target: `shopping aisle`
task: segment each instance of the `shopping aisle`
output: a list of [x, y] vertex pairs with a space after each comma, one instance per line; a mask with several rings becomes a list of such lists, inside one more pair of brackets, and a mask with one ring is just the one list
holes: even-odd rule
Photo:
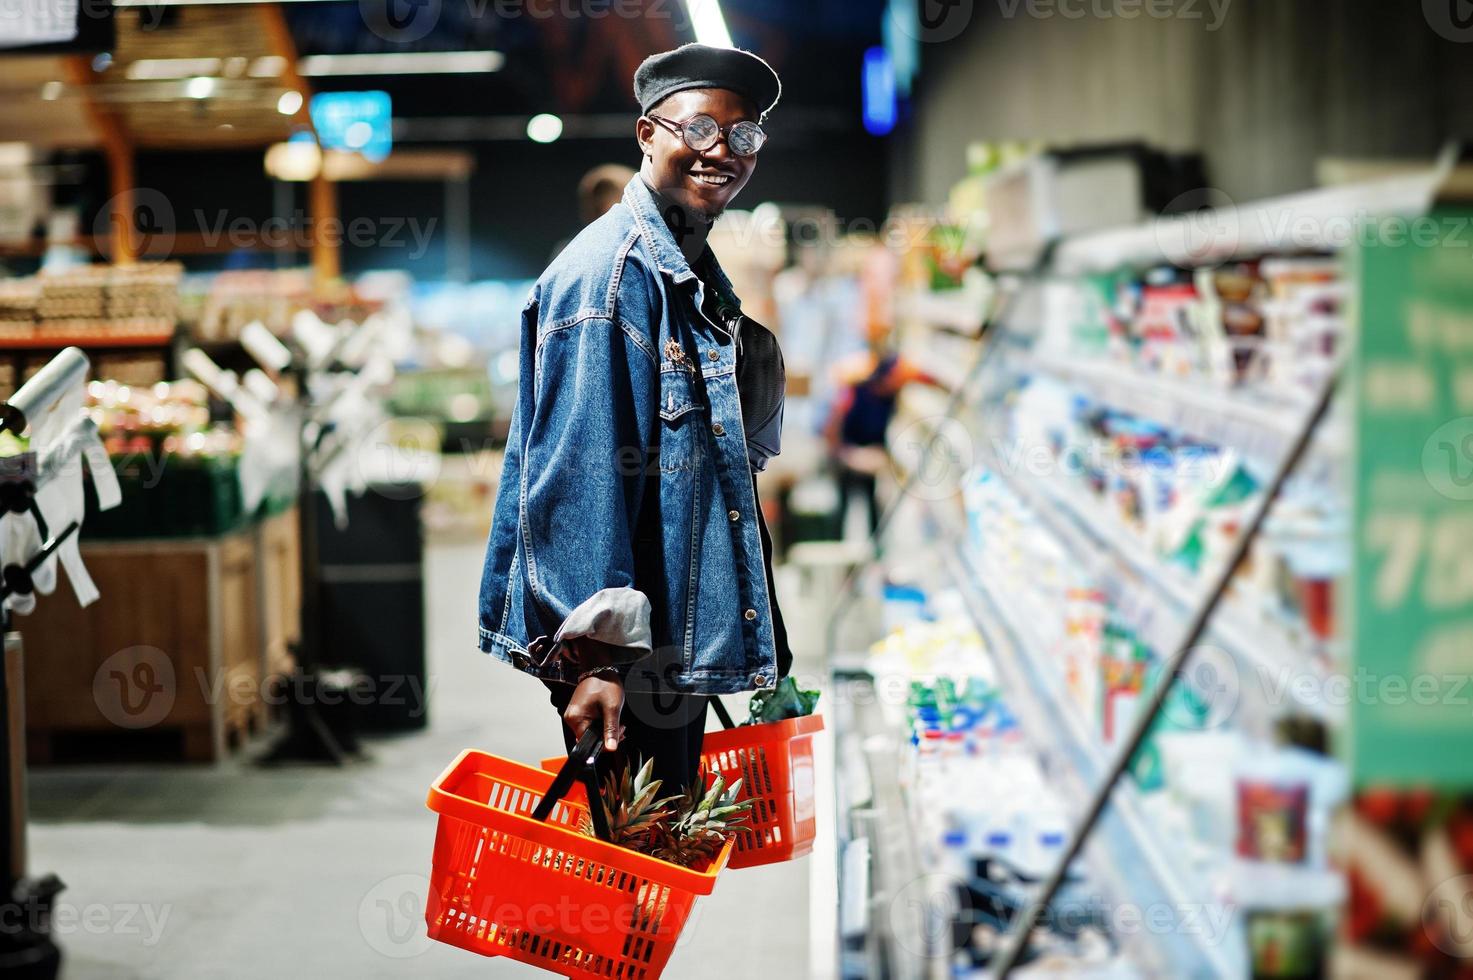
[[[426, 575], [431, 724], [424, 733], [372, 742], [372, 762], [355, 768], [262, 770], [234, 758], [214, 768], [124, 767], [55, 768], [36, 772], [32, 781], [31, 870], [55, 872], [68, 884], [59, 901], [55, 933], [64, 953], [64, 980], [201, 980], [249, 977], [530, 977], [547, 975], [504, 959], [489, 960], [426, 940], [422, 913], [436, 817], [423, 805], [428, 784], [461, 748], [472, 745], [531, 761], [557, 751], [561, 745], [542, 685], [477, 653], [469, 640], [483, 549], [478, 543], [427, 546]], [[715, 894], [702, 902], [667, 972], [672, 977], [698, 976], [720, 963], [720, 972], [792, 977], [804, 974], [808, 960], [808, 861], [726, 874]], [[760, 942], [753, 920], [760, 909]]]

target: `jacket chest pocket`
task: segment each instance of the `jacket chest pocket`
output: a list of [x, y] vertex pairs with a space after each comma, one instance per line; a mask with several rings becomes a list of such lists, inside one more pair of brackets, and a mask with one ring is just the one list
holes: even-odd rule
[[703, 415], [703, 407], [696, 391], [692, 372], [684, 367], [670, 366], [660, 373], [660, 401], [659, 414], [661, 422], [660, 466], [663, 473], [693, 470], [698, 458], [699, 421]]

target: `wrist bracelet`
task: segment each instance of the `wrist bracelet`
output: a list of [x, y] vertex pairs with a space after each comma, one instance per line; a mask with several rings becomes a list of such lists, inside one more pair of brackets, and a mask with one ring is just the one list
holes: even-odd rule
[[622, 676], [616, 667], [612, 665], [604, 665], [589, 669], [580, 673], [576, 679], [579, 683], [590, 677], [599, 677], [613, 680], [622, 681]]

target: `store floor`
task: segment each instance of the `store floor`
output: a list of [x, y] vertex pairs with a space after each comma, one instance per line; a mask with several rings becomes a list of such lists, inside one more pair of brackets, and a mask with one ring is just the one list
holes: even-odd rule
[[[470, 745], [532, 761], [562, 748], [543, 686], [476, 653], [471, 636], [482, 549], [479, 545], [433, 545], [426, 556], [431, 725], [425, 733], [372, 743], [372, 762], [351, 768], [264, 770], [236, 761], [214, 767], [102, 767], [45, 769], [32, 774], [31, 871], [54, 871], [66, 882], [55, 926], [64, 955], [63, 980], [210, 980], [214, 978], [531, 977], [548, 975], [503, 959], [490, 960], [425, 939], [422, 915], [436, 817], [423, 804], [428, 784], [459, 750]], [[793, 978], [809, 972], [809, 860], [724, 875], [714, 896], [703, 900], [665, 975], [672, 978], [741, 975]]]

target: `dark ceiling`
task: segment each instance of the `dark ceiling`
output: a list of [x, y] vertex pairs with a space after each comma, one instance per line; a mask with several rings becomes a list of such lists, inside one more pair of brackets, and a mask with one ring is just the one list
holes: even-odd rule
[[[292, 32], [301, 55], [409, 51], [498, 50], [506, 56], [505, 68], [492, 74], [313, 78], [317, 90], [346, 90], [372, 86], [390, 91], [396, 117], [517, 115], [541, 112], [572, 113], [633, 112], [630, 82], [635, 67], [647, 55], [695, 39], [684, 0], [363, 0], [348, 2], [284, 5]], [[784, 77], [784, 107], [842, 110], [859, 127], [861, 51], [879, 42], [883, 0], [722, 0], [721, 7], [735, 44], [765, 56]]]

